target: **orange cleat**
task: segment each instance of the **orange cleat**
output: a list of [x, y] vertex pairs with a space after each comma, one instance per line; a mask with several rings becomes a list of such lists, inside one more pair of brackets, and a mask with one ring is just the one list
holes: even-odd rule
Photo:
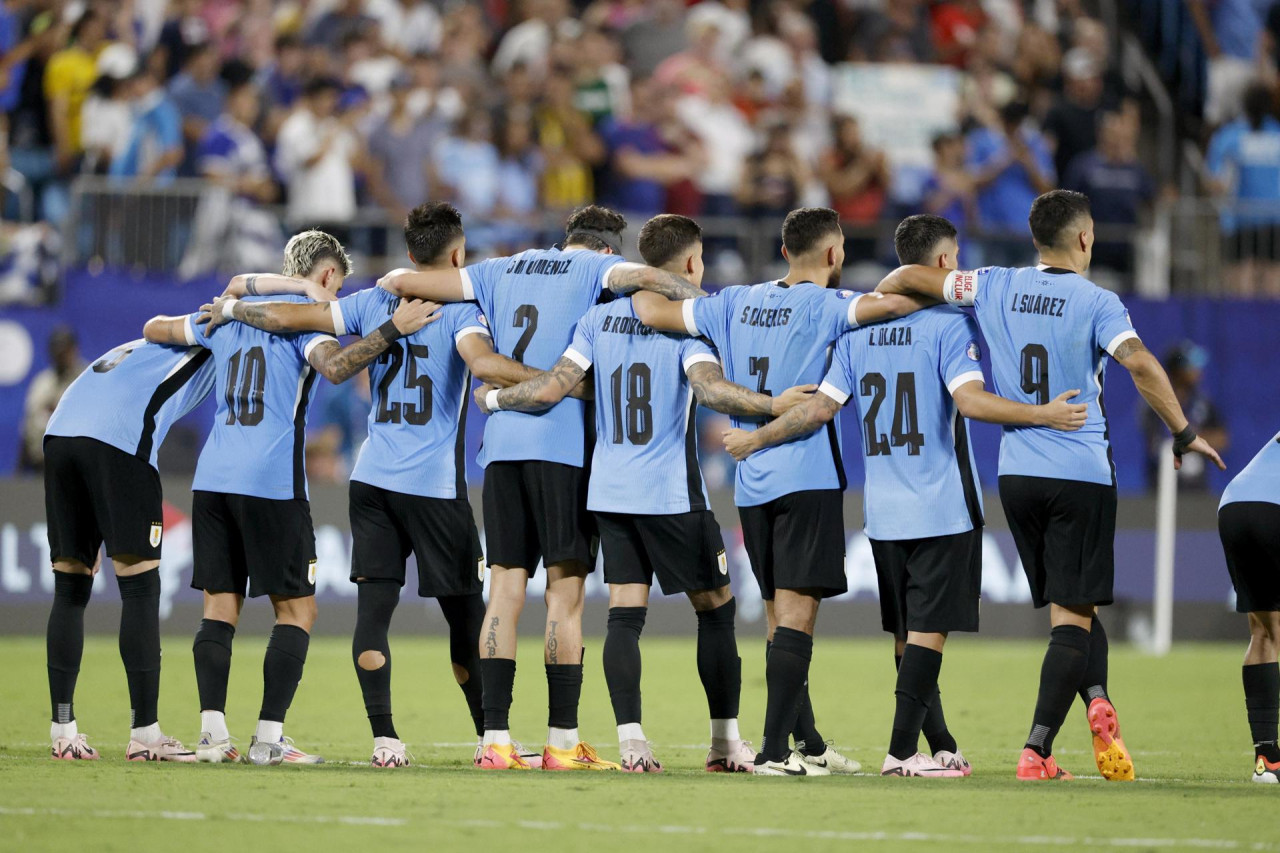
[[1118, 718], [1113, 705], [1104, 697], [1097, 697], [1090, 702], [1087, 715], [1093, 738], [1093, 747], [1098, 768], [1103, 778], [1109, 781], [1132, 781], [1136, 778], [1132, 758], [1120, 736]]
[[1022, 781], [1070, 780], [1074, 778], [1071, 774], [1058, 766], [1055, 759], [1051, 756], [1043, 758], [1031, 748], [1025, 748], [1017, 765], [1016, 778]]
[[561, 749], [547, 745], [544, 750], [542, 758], [542, 770], [561, 771], [584, 770], [593, 771], [610, 770], [615, 771], [623, 769], [619, 764], [602, 760], [592, 745], [580, 741], [573, 749]]
[[485, 748], [479, 760], [475, 762], [475, 766], [487, 770], [529, 770], [530, 766], [521, 756], [515, 744], [498, 744], [494, 743]]

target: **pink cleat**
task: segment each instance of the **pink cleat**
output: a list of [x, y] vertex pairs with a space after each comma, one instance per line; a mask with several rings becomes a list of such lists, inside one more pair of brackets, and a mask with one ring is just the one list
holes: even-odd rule
[[933, 778], [962, 778], [965, 774], [960, 770], [944, 766], [931, 757], [921, 753], [917, 753], [906, 759], [898, 759], [891, 755], [886, 756], [880, 775], [885, 776]]
[[623, 772], [642, 773], [661, 773], [663, 768], [653, 755], [647, 740], [627, 740], [622, 744], [620, 765]]
[[86, 735], [79, 733], [72, 737], [58, 737], [53, 740], [51, 747], [51, 757], [55, 760], [98, 760], [100, 754], [87, 743]]
[[163, 736], [160, 740], [151, 744], [146, 744], [136, 740], [130, 740], [126, 752], [126, 758], [130, 761], [164, 761], [186, 763], [195, 763], [197, 759], [196, 753], [188, 749], [175, 738], [168, 736]]
[[705, 766], [706, 772], [715, 773], [753, 773], [755, 769], [755, 762], [756, 752], [749, 742], [744, 740], [731, 741], [727, 749], [717, 749], [714, 743], [707, 756]]
[[966, 777], [972, 775], [972, 769], [970, 764], [958, 749], [956, 752], [940, 751], [936, 753], [933, 757], [936, 762], [944, 767], [961, 771], [962, 775]]
[[405, 745], [399, 739], [387, 737], [376, 737], [370, 765], [377, 768], [391, 768], [406, 767], [410, 765], [410, 760]]

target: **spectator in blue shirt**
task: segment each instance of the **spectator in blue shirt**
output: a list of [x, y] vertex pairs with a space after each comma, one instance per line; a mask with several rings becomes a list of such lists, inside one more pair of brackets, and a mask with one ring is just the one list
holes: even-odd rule
[[[963, 245], [965, 231], [975, 223], [977, 218], [974, 180], [965, 167], [965, 139], [958, 133], [946, 133], [936, 136], [932, 143], [934, 155], [934, 169], [925, 182], [922, 189], [922, 203], [926, 212], [945, 218], [954, 225], [959, 233], [958, 238]], [[971, 258], [966, 260], [973, 266]]]
[[217, 53], [211, 44], [206, 43], [191, 48], [182, 71], [169, 82], [169, 95], [182, 118], [182, 133], [187, 154], [182, 169], [183, 175], [195, 175], [196, 149], [222, 111], [227, 88], [219, 76], [220, 63]]
[[670, 111], [672, 100], [656, 90], [652, 81], [644, 80], [635, 82], [632, 91], [632, 115], [628, 120], [605, 119], [598, 128], [608, 151], [604, 186], [601, 193], [601, 203], [618, 210], [649, 217], [666, 209], [667, 186], [692, 178], [698, 166], [698, 158], [693, 156], [696, 145], [688, 138], [677, 140], [677, 150], [673, 150], [662, 134], [663, 109]]
[[1255, 56], [1263, 29], [1263, 14], [1269, 4], [1258, 0], [1188, 0], [1187, 4], [1208, 60], [1204, 107], [1204, 119], [1212, 127], [1236, 118], [1241, 111], [1244, 95], [1256, 71]]
[[133, 121], [127, 146], [121, 155], [111, 162], [109, 174], [115, 177], [126, 177], [144, 180], [171, 179], [176, 176], [178, 166], [183, 158], [181, 115], [152, 70], [144, 68], [136, 73], [129, 82], [132, 98]]
[[998, 126], [977, 128], [969, 134], [967, 160], [978, 193], [977, 203], [980, 225], [992, 240], [985, 248], [987, 263], [1003, 266], [1016, 266], [1025, 260], [1028, 219], [1032, 202], [1040, 195], [1054, 187], [1055, 177], [1050, 149], [1043, 135], [1027, 120], [1028, 108], [1024, 103], [1012, 102], [1000, 109]]

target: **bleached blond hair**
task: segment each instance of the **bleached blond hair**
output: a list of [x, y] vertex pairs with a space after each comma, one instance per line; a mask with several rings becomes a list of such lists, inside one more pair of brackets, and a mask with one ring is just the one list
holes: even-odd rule
[[312, 229], [295, 234], [285, 246], [282, 273], [287, 276], [301, 278], [312, 272], [318, 264], [326, 260], [334, 260], [346, 277], [352, 274], [352, 260], [340, 242], [332, 235], [317, 229]]

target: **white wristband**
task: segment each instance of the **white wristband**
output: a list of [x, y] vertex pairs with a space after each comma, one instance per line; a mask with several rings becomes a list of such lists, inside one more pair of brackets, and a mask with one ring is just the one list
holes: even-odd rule
[[495, 389], [488, 392], [485, 399], [485, 403], [490, 412], [495, 412], [501, 410], [498, 400], [499, 389]]
[[222, 311], [221, 311], [223, 319], [230, 321], [235, 319], [233, 313], [234, 306], [238, 300], [231, 299], [223, 303]]

